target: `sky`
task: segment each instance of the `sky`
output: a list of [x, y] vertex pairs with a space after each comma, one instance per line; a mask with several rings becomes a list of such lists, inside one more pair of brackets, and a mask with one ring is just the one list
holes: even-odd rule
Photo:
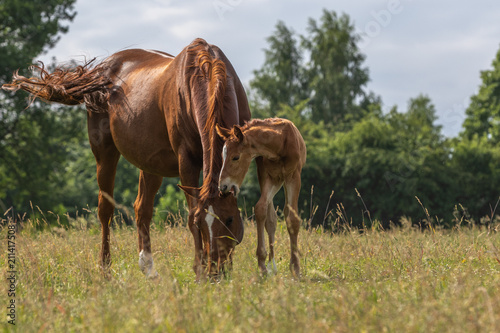
[[279, 20], [298, 34], [306, 35], [309, 18], [319, 21], [324, 9], [349, 15], [357, 32], [363, 37], [358, 46], [366, 58], [364, 65], [370, 70], [370, 81], [366, 88], [382, 98], [384, 112], [395, 106], [402, 112], [407, 111], [408, 100], [422, 94], [427, 95], [435, 106], [438, 117], [437, 124], [443, 126], [442, 134], [451, 137], [456, 136], [460, 131], [471, 96], [477, 92], [481, 83], [480, 71], [491, 69], [491, 64], [500, 46], [500, 2], [496, 0], [468, 1], [462, 0], [298, 0], [108, 0], [77, 0], [75, 8], [78, 14], [69, 25], [69, 33], [62, 35], [58, 45], [38, 59], [49, 62], [54, 56], [59, 63], [72, 59], [81, 60], [97, 57], [102, 59], [120, 50], [131, 48], [157, 49], [176, 55], [195, 38], [200, 37], [220, 47], [232, 63], [244, 85], [248, 86], [254, 71], [260, 68], [264, 61], [264, 49], [268, 47], [266, 38], [272, 35]]

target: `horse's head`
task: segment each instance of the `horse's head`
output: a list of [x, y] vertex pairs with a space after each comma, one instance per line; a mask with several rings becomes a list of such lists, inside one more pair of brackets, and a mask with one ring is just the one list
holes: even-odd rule
[[186, 186], [179, 186], [185, 193], [197, 200], [197, 206], [195, 207], [194, 222], [200, 231], [202, 239], [203, 249], [203, 263], [204, 267], [211, 277], [215, 277], [224, 272], [232, 267], [232, 256], [235, 246], [243, 240], [244, 228], [237, 202], [234, 196], [221, 194], [213, 198], [203, 198], [200, 194], [200, 189]]
[[231, 130], [222, 128], [217, 125], [216, 129], [218, 134], [225, 142], [223, 149], [223, 165], [220, 173], [219, 182], [219, 190], [224, 194], [231, 193], [235, 196], [238, 195], [241, 185], [252, 161], [253, 157], [246, 148], [246, 143], [244, 135], [239, 126], [235, 125]]

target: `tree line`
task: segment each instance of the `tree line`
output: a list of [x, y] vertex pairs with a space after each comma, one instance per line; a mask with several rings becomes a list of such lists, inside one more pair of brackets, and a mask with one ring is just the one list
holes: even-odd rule
[[[493, 61], [491, 69], [481, 72], [482, 83], [467, 109], [462, 131], [456, 138], [445, 138], [436, 122], [436, 110], [429, 97], [420, 94], [408, 101], [408, 109], [401, 111], [395, 106], [387, 113], [382, 112], [382, 98], [366, 88], [369, 78], [369, 71], [363, 64], [365, 57], [358, 48], [359, 38], [348, 15], [325, 10], [319, 20], [310, 19], [306, 35], [299, 35], [280, 21], [274, 31], [268, 39], [264, 65], [254, 72], [255, 76], [251, 82], [251, 105], [254, 115], [261, 117], [278, 116], [288, 118], [295, 122], [307, 142], [308, 158], [303, 174], [302, 198], [304, 211], [313, 217], [314, 208], [318, 206], [312, 224], [330, 224], [340, 219], [352, 220], [353, 224], [371, 224], [378, 220], [384, 226], [400, 223], [402, 219], [416, 224], [429, 223], [451, 226], [461, 223], [489, 223], [495, 214], [500, 194], [498, 188], [500, 153], [498, 146], [500, 123], [500, 51]], [[256, 184], [251, 177], [251, 194], [256, 191]]]
[[[428, 96], [418, 95], [408, 101], [407, 109], [382, 112], [382, 98], [367, 89], [369, 70], [364, 64], [365, 56], [358, 47], [360, 40], [348, 15], [325, 10], [319, 19], [309, 19], [307, 31], [304, 35], [297, 34], [283, 22], [278, 22], [268, 40], [264, 63], [256, 70], [247, 90], [253, 118], [282, 117], [294, 122], [306, 141], [308, 152], [307, 162], [302, 174], [300, 205], [302, 217], [314, 225], [333, 227], [340, 222], [358, 225], [380, 224], [385, 227], [399, 223], [455, 225], [462, 223], [489, 224], [494, 217], [499, 197], [500, 173], [500, 51], [496, 56], [490, 69], [481, 72], [482, 83], [477, 94], [472, 96], [461, 133], [455, 138], [445, 138], [436, 122], [436, 109]], [[89, 147], [85, 123], [86, 112], [80, 107], [61, 107], [28, 100], [28, 95], [1, 92], [0, 99], [0, 211], [19, 216], [30, 214], [72, 215], [96, 207], [98, 191], [95, 176], [95, 163]], [[0, 79], [2, 83], [10, 81], [13, 69], [26, 67], [38, 56], [53, 46], [75, 16], [74, 0], [51, 0], [41, 4], [7, 0], [0, 7]], [[115, 200], [125, 206], [131, 207], [136, 196], [138, 171], [122, 158], [119, 165], [115, 188]], [[183, 195], [176, 188], [177, 179], [166, 179], [157, 196], [156, 219], [162, 221], [183, 207]], [[238, 201], [248, 216], [259, 196], [259, 187], [253, 167], [245, 181]], [[283, 205], [283, 196], [277, 196], [276, 205]]]

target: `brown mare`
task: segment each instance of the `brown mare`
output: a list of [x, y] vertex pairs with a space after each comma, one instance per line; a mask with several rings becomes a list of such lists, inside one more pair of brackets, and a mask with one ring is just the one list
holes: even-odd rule
[[222, 193], [232, 192], [236, 197], [252, 160], [256, 158], [258, 177], [262, 195], [255, 207], [255, 214], [257, 225], [257, 235], [258, 239], [257, 250], [258, 265], [262, 273], [267, 274], [265, 262], [267, 254], [264, 239], [264, 228], [267, 232], [269, 239], [269, 266], [276, 272], [276, 266], [274, 256], [274, 241], [277, 219], [272, 199], [283, 185], [286, 199], [284, 212], [290, 239], [291, 252], [290, 269], [295, 276], [300, 276], [298, 237], [300, 225], [300, 219], [298, 215], [298, 201], [301, 184], [301, 171], [306, 161], [306, 145], [300, 133], [293, 123], [285, 119], [274, 118], [262, 120], [252, 120], [241, 127], [236, 125], [230, 130], [217, 126], [217, 132], [226, 141], [223, 150], [223, 166], [220, 173], [219, 186]]
[[[218, 275], [224, 268], [224, 263], [231, 264], [232, 252], [243, 236], [243, 226], [235, 198], [230, 195], [222, 195], [218, 190], [218, 180], [222, 162], [221, 154], [223, 142], [216, 133], [215, 125], [230, 126], [243, 123], [251, 117], [244, 89], [232, 65], [220, 49], [197, 38], [175, 57], [163, 52], [137, 49], [125, 50], [112, 55], [99, 64], [94, 66], [88, 63], [75, 69], [57, 69], [51, 74], [45, 71], [42, 63], [40, 78], [25, 78], [16, 73], [12, 84], [2, 86], [8, 90], [22, 89], [42, 99], [70, 105], [85, 103], [87, 108], [89, 141], [97, 164], [97, 179], [99, 187], [98, 213], [102, 226], [101, 264], [106, 269], [111, 263], [109, 244], [110, 240], [110, 223], [114, 212], [113, 191], [117, 164], [121, 155], [141, 170], [140, 174], [138, 195], [134, 205], [138, 230], [139, 264], [142, 271], [149, 277], [158, 276], [153, 264], [150, 237], [150, 223], [153, 212], [154, 198], [162, 182], [163, 177], [180, 177], [189, 207], [189, 228], [193, 235], [195, 247], [194, 271], [198, 280], [203, 274]], [[203, 172], [203, 184], [201, 188], [197, 188], [201, 169]]]

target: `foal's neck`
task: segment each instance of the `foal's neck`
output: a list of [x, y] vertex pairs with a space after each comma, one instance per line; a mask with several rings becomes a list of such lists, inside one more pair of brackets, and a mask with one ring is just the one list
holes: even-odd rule
[[245, 134], [248, 142], [248, 147], [249, 151], [253, 158], [257, 157], [262, 156], [269, 159], [276, 159], [280, 157], [280, 152], [283, 146], [283, 140], [282, 131], [280, 130], [271, 129], [266, 127], [252, 127], [247, 130]]

